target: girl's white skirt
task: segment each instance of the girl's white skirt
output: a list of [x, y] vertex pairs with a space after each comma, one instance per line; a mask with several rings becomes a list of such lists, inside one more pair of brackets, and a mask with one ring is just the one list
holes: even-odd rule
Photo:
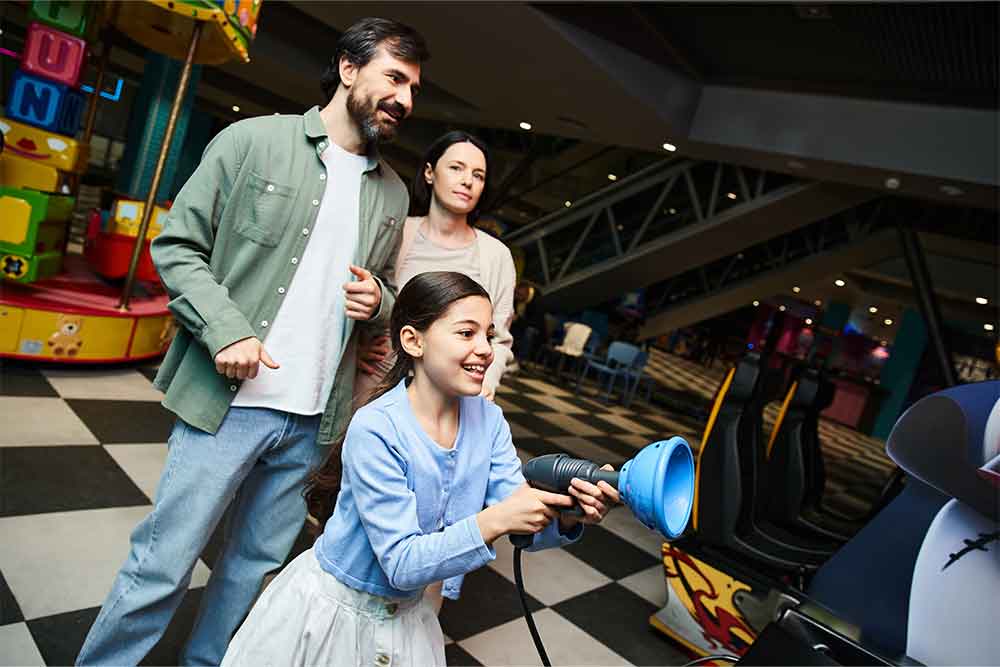
[[266, 588], [230, 644], [221, 667], [246, 666], [307, 666], [437, 667], [445, 665], [443, 635], [434, 608], [424, 595], [401, 599], [382, 597], [350, 588], [321, 569], [312, 548], [297, 557]]

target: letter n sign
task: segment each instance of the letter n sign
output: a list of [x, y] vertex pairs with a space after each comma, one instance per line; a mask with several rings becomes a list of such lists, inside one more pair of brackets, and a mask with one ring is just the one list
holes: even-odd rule
[[67, 90], [65, 86], [28, 75], [22, 69], [14, 72], [6, 112], [9, 117], [49, 131], [55, 131], [59, 120], [59, 109]]
[[70, 87], [77, 85], [86, 53], [86, 44], [83, 40], [37, 22], [32, 22], [28, 28], [22, 59], [21, 68], [28, 73], [47, 78]]

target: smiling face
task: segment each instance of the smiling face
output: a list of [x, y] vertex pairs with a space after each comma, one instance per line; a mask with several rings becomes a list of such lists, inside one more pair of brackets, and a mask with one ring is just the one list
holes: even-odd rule
[[371, 142], [389, 141], [394, 138], [401, 122], [412, 113], [414, 98], [420, 90], [420, 65], [394, 57], [384, 46], [379, 46], [374, 58], [360, 69], [345, 59], [341, 63], [341, 82], [349, 88], [346, 104], [348, 113], [359, 127], [365, 140]]
[[449, 146], [434, 165], [425, 165], [424, 178], [432, 188], [433, 198], [436, 204], [457, 215], [468, 215], [477, 205], [484, 189], [486, 180], [486, 157], [480, 149], [468, 141], [461, 141]]
[[481, 392], [485, 373], [493, 358], [491, 342], [493, 337], [492, 308], [489, 299], [479, 296], [470, 296], [455, 301], [426, 331], [420, 332], [407, 325], [401, 332], [401, 341], [406, 352], [416, 359], [414, 373], [446, 397], [475, 396]]
[[6, 118], [0, 118], [0, 132], [4, 133], [5, 149], [14, 155], [56, 168], [62, 171], [72, 171], [77, 165], [79, 150], [77, 142], [71, 138], [49, 133]]

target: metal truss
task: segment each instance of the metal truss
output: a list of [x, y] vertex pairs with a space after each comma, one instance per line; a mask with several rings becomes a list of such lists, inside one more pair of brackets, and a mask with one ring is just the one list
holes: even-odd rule
[[646, 249], [647, 245], [664, 235], [691, 226], [731, 217], [767, 204], [777, 191], [804, 183], [786, 175], [720, 163], [679, 160], [665, 160], [600, 190], [509, 235], [505, 240], [508, 244], [522, 248], [525, 254], [525, 277], [543, 286], [544, 291], [551, 292], [571, 283], [577, 274], [615, 268]]

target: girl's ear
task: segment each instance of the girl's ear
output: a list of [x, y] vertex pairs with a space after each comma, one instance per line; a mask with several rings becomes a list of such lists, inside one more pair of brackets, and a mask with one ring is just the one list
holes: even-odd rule
[[411, 357], [415, 359], [421, 358], [423, 353], [423, 343], [421, 334], [413, 326], [407, 325], [400, 330], [400, 343], [403, 351]]
[[424, 179], [428, 185], [433, 185], [433, 168], [430, 163], [426, 163], [424, 171]]

